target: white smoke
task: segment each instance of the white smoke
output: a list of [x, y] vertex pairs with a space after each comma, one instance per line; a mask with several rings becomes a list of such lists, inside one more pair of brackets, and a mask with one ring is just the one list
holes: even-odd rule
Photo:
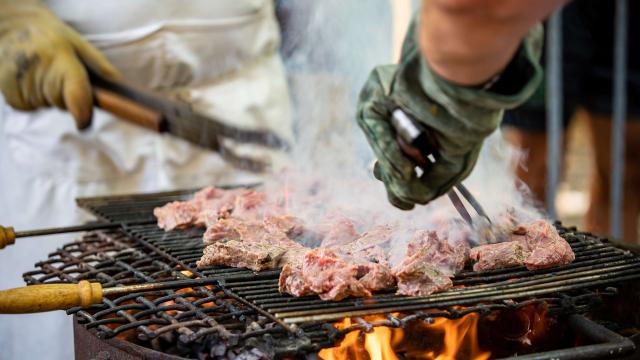
[[[393, 259], [402, 258], [408, 241], [414, 229], [433, 229], [453, 242], [462, 237], [477, 243], [485, 240], [466, 226], [446, 196], [408, 212], [398, 210], [388, 203], [384, 186], [372, 176], [370, 165], [374, 157], [355, 121], [356, 95], [374, 66], [390, 62], [391, 52], [389, 5], [388, 1], [354, 2], [345, 2], [338, 0], [324, 0], [320, 2], [301, 1], [289, 4], [291, 13], [297, 21], [289, 22], [288, 31], [294, 32], [294, 45], [286, 57], [296, 120], [296, 143], [292, 151], [293, 161], [291, 167], [265, 184], [266, 191], [279, 197], [286, 197], [289, 213], [302, 218], [309, 225], [317, 224], [329, 215], [341, 214], [354, 220], [358, 231], [362, 232], [381, 224], [394, 224], [398, 230], [391, 249]], [[533, 205], [528, 192], [517, 180], [514, 173], [520, 154], [504, 140], [498, 131], [486, 140], [475, 169], [464, 183], [476, 197], [496, 225], [507, 224], [512, 216], [519, 223], [543, 217]], [[297, 18], [296, 11], [305, 11]]]

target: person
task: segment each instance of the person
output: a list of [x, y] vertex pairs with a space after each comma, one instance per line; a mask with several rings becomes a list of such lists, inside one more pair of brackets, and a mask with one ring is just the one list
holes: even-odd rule
[[[488, 2], [476, 0], [423, 0], [417, 17], [407, 33], [399, 64], [375, 67], [361, 92], [357, 112], [357, 120], [378, 159], [373, 174], [384, 183], [389, 201], [398, 208], [408, 210], [419, 204], [425, 204], [445, 193], [454, 185], [467, 177], [475, 164], [484, 139], [498, 127], [504, 109], [515, 107], [525, 101], [536, 89], [542, 78], [542, 70], [538, 61], [542, 40], [542, 29], [538, 23], [566, 2], [562, 0], [528, 1], [510, 0], [499, 0]], [[415, 170], [416, 164], [402, 152], [395, 138], [395, 132], [390, 122], [391, 114], [396, 108], [400, 108], [427, 129], [432, 147], [437, 149], [436, 162], [420, 173]]]
[[[611, 208], [609, 196], [611, 173], [611, 131], [614, 18], [614, 3], [594, 0], [582, 0], [568, 5], [562, 12], [563, 56], [563, 92], [564, 104], [563, 129], [567, 129], [573, 120], [583, 119], [592, 145], [595, 168], [590, 180], [590, 201], [584, 220], [584, 230], [601, 234], [608, 234]], [[520, 107], [506, 112], [503, 123], [503, 131], [508, 140], [528, 154], [517, 169], [518, 176], [529, 186], [540, 202], [546, 201], [546, 119], [543, 85], [536, 95]], [[640, 50], [630, 45], [628, 49], [627, 70], [627, 121], [625, 125], [624, 194], [623, 217], [624, 221], [623, 238], [628, 243], [638, 243], [638, 217], [640, 213], [640, 193], [638, 187], [640, 176], [637, 165], [640, 160], [640, 112], [638, 97], [640, 93]], [[637, 3], [631, 2], [629, 6], [628, 44], [635, 44], [639, 30], [637, 20], [640, 9]]]
[[[93, 107], [91, 85], [87, 78], [87, 69], [111, 79], [121, 79], [188, 102], [197, 110], [241, 127], [271, 130], [285, 140], [292, 140], [288, 92], [282, 64], [278, 53], [279, 33], [272, 2], [268, 0], [211, 1], [199, 0], [126, 1], [90, 2], [79, 0], [20, 1], [0, 0], [0, 130], [0, 224], [13, 226], [18, 230], [77, 224], [88, 217], [76, 209], [74, 198], [106, 194], [145, 192], [217, 184], [254, 182], [263, 175], [234, 168], [220, 155], [167, 135], [161, 136], [129, 124]], [[64, 359], [73, 357], [70, 318], [62, 312], [34, 315], [0, 316], [0, 347], [3, 359], [22, 358]], [[0, 252], [0, 288], [23, 286], [21, 274], [32, 269], [35, 262], [46, 259], [48, 253], [71, 239], [67, 236], [18, 240], [17, 244]], [[271, 158], [274, 167], [286, 162], [285, 156], [225, 140], [225, 144], [245, 154]]]

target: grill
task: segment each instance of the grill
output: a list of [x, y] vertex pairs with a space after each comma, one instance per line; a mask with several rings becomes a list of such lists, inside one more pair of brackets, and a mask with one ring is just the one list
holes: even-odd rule
[[106, 300], [87, 309], [74, 308], [67, 312], [75, 315], [79, 322], [103, 339], [117, 337], [171, 354], [194, 357], [207, 353], [211, 356], [222, 356], [231, 351], [236, 355], [243, 353], [259, 357], [279, 357], [313, 353], [325, 347], [333, 346], [344, 333], [335, 329], [329, 322], [347, 317], [357, 317], [374, 314], [387, 314], [386, 320], [360, 326], [402, 326], [406, 321], [436, 317], [457, 318], [471, 312], [485, 312], [507, 308], [516, 308], [535, 302], [546, 301], [550, 312], [582, 313], [593, 307], [604, 295], [616, 293], [613, 285], [640, 277], [640, 257], [612, 246], [607, 240], [557, 224], [559, 232], [570, 244], [577, 257], [572, 264], [551, 269], [531, 271], [521, 268], [486, 271], [481, 273], [468, 271], [460, 273], [454, 279], [454, 289], [427, 297], [405, 297], [393, 295], [393, 289], [379, 292], [370, 298], [326, 302], [314, 297], [296, 298], [278, 293], [279, 269], [255, 273], [249, 270], [223, 267], [196, 268], [195, 264], [202, 254], [202, 230], [198, 229], [165, 232], [156, 227], [152, 209], [174, 200], [186, 200], [193, 191], [79, 199], [78, 204], [103, 220], [122, 224], [119, 229], [94, 231], [50, 254], [48, 259], [36, 264], [37, 269], [23, 275], [28, 284], [60, 282], [99, 281], [106, 287], [181, 279], [212, 278], [218, 280], [212, 285], [186, 287], [182, 289], [137, 293]]

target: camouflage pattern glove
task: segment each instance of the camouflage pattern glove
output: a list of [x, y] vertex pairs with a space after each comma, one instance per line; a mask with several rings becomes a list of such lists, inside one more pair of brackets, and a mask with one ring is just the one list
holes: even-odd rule
[[38, 0], [0, 0], [0, 88], [7, 103], [18, 110], [34, 110], [41, 107], [54, 106], [68, 110], [73, 116], [79, 129], [89, 125], [91, 119], [93, 102], [92, 91], [85, 66], [107, 78], [117, 78], [118, 73], [103, 55], [76, 32], [61, 21]]
[[[385, 184], [389, 200], [396, 207], [406, 210], [412, 209], [415, 204], [425, 204], [443, 194], [468, 176], [476, 162], [484, 139], [497, 128], [502, 118], [503, 109], [515, 107], [527, 99], [534, 91], [541, 80], [542, 72], [538, 60], [540, 53], [542, 34], [542, 26], [536, 26], [529, 34], [499, 80], [501, 91], [485, 90], [454, 85], [432, 72], [416, 46], [415, 38], [415, 25], [411, 25], [405, 40], [399, 65], [379, 66], [373, 70], [361, 92], [357, 112], [357, 120], [378, 160], [374, 169], [374, 175]], [[396, 135], [390, 121], [392, 111], [399, 107], [412, 118], [420, 122], [427, 131], [432, 144], [438, 150], [437, 163], [427, 167], [420, 177], [415, 170], [416, 164], [403, 153], [396, 141]]]

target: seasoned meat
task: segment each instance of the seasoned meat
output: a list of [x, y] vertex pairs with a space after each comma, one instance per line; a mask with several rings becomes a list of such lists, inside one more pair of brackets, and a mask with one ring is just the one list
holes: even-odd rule
[[231, 218], [229, 219], [222, 219], [216, 224], [209, 227], [203, 236], [203, 241], [207, 244], [214, 243], [223, 240], [234, 240], [244, 242], [254, 242], [272, 244], [278, 245], [286, 247], [293, 246], [301, 246], [289, 238], [284, 230], [292, 231], [291, 228], [283, 228], [276, 226], [272, 223], [245, 221]]
[[415, 296], [424, 296], [449, 289], [453, 285], [450, 276], [452, 276], [448, 269], [443, 271], [429, 262], [433, 257], [428, 248], [420, 248], [413, 255], [405, 259], [393, 269], [393, 273], [396, 278], [398, 287], [397, 294]]
[[408, 244], [406, 256], [409, 258], [420, 251], [424, 252], [423, 256], [428, 263], [453, 275], [454, 273], [463, 269], [467, 258], [467, 254], [468, 250], [465, 244], [461, 243], [452, 246], [446, 239], [440, 239], [435, 231], [421, 230], [417, 230]]
[[246, 242], [232, 240], [224, 242], [219, 241], [205, 247], [203, 256], [197, 263], [197, 267], [216, 266], [245, 267], [257, 271], [276, 268], [280, 259], [286, 251], [286, 248], [275, 245], [256, 242]]
[[501, 243], [484, 245], [471, 249], [469, 257], [476, 262], [473, 266], [473, 271], [480, 271], [492, 269], [512, 267], [523, 265], [529, 253], [520, 241], [510, 241]]
[[547, 268], [572, 263], [575, 259], [575, 255], [570, 246], [558, 233], [554, 226], [543, 220], [539, 220], [524, 225], [524, 235], [514, 235], [525, 243], [531, 253], [525, 260], [524, 265], [530, 270]]
[[512, 241], [502, 243], [485, 245], [472, 249], [470, 257], [478, 262], [474, 266], [475, 271], [525, 265], [529, 270], [548, 268], [570, 263], [576, 258], [570, 246], [556, 231], [554, 226], [543, 220], [538, 220], [515, 227], [511, 237]]
[[363, 260], [369, 262], [378, 263], [388, 265], [389, 255], [389, 251], [385, 250], [388, 246], [393, 234], [393, 228], [388, 225], [383, 225], [366, 232], [352, 242], [340, 246], [336, 246], [332, 248], [336, 253], [343, 257]]

